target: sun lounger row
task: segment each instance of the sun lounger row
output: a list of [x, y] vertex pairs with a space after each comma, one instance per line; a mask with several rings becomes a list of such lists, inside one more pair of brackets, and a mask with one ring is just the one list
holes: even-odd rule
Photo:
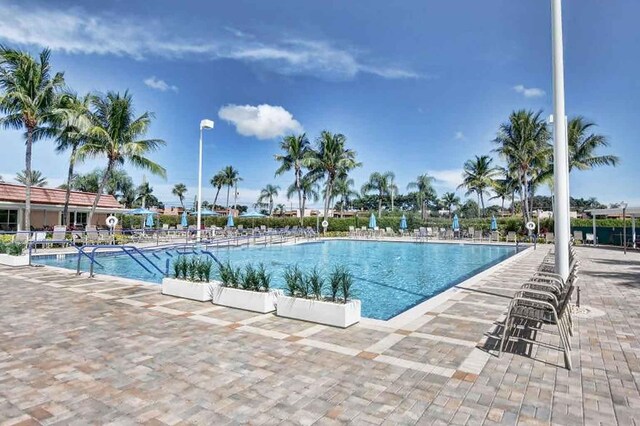
[[571, 343], [570, 338], [573, 334], [573, 325], [570, 302], [578, 277], [579, 264], [572, 246], [570, 252], [570, 274], [566, 281], [561, 276], [554, 273], [554, 260], [552, 255], [548, 255], [541, 264], [537, 271], [521, 287], [515, 294], [509, 306], [503, 329], [502, 339], [500, 345], [500, 356], [505, 349], [510, 339], [514, 337], [521, 341], [537, 343], [533, 336], [545, 325], [556, 327], [558, 332], [560, 343], [560, 348], [564, 353], [565, 367], [571, 371], [572, 366], [570, 353], [571, 349]]

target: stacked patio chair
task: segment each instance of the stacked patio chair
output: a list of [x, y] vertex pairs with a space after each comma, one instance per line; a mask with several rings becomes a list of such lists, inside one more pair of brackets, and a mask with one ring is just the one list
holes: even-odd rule
[[482, 241], [483, 239], [483, 235], [482, 230], [475, 230], [473, 236], [473, 241]]
[[517, 236], [516, 232], [512, 231], [510, 231], [507, 233], [506, 240], [507, 243], [511, 241], [515, 243], [517, 242]]
[[505, 321], [499, 354], [501, 355], [511, 337], [516, 335], [516, 331], [521, 330], [525, 333], [518, 334], [517, 338], [522, 341], [536, 343], [535, 340], [527, 338], [527, 332], [538, 332], [544, 325], [556, 327], [559, 335], [560, 347], [564, 355], [565, 367], [570, 371], [572, 367], [570, 352], [571, 348], [570, 338], [573, 334], [573, 325], [570, 302], [578, 277], [579, 263], [576, 258], [573, 247], [570, 247], [570, 273], [566, 281], [559, 275], [552, 272], [554, 265], [552, 255], [548, 255], [543, 261], [538, 269], [514, 296], [510, 303]]

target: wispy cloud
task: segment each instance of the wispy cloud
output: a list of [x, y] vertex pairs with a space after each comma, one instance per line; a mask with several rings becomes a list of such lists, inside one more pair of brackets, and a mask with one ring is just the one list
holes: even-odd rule
[[513, 90], [518, 93], [522, 94], [527, 98], [543, 97], [546, 93], [545, 91], [539, 88], [531, 87], [533, 88], [528, 88], [523, 85], [517, 85], [513, 87]]
[[143, 81], [145, 85], [153, 89], [158, 90], [164, 92], [170, 90], [178, 93], [178, 86], [168, 84], [167, 82], [161, 79], [156, 78], [155, 76], [151, 76]]
[[462, 169], [446, 169], [442, 170], [428, 170], [427, 173], [435, 178], [434, 186], [439, 193], [446, 192], [455, 192], [458, 186], [462, 183], [463, 179], [462, 177], [463, 171]]
[[466, 138], [463, 132], [461, 131], [457, 131], [456, 133], [455, 131], [454, 139], [457, 140], [465, 140]]
[[227, 105], [221, 108], [218, 113], [220, 118], [231, 123], [235, 126], [238, 133], [244, 136], [254, 136], [259, 139], [271, 139], [282, 136], [288, 133], [299, 133], [303, 131], [302, 125], [298, 121], [294, 119], [292, 114], [282, 107], [264, 104], [256, 106], [246, 105], [242, 106], [238, 105]]
[[171, 23], [146, 20], [143, 28], [140, 23], [121, 17], [95, 15], [80, 8], [61, 10], [42, 7], [23, 7], [2, 3], [0, 7], [0, 40], [21, 45], [43, 47], [72, 54], [92, 54], [126, 56], [139, 60], [149, 57], [160, 57], [175, 59], [185, 57], [210, 60], [229, 59], [258, 64], [277, 73], [288, 75], [298, 75], [302, 74], [331, 79], [352, 79], [361, 74], [368, 74], [387, 79], [413, 79], [425, 77], [419, 73], [398, 64], [390, 64], [388, 60], [373, 60], [358, 50], [335, 46], [326, 40], [282, 39], [259, 40], [252, 35], [237, 29], [228, 27], [214, 42], [197, 36], [184, 36], [171, 29]]

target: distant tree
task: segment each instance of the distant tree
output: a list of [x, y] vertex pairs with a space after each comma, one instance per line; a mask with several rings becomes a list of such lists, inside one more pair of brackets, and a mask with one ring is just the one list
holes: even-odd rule
[[230, 189], [236, 186], [238, 182], [243, 181], [239, 174], [239, 171], [231, 166], [226, 166], [221, 172], [224, 177], [224, 185], [227, 186], [226, 209], [229, 212], [229, 203]]
[[385, 198], [392, 195], [392, 191], [395, 186], [393, 182], [395, 178], [395, 173], [388, 171], [383, 173], [375, 172], [370, 175], [369, 179], [362, 187], [361, 191], [363, 195], [365, 195], [371, 192], [375, 192], [378, 198], [378, 215], [381, 216], [382, 210], [382, 203]]
[[15, 180], [19, 183], [24, 185], [28, 185], [38, 187], [43, 187], [48, 185], [47, 179], [43, 176], [41, 172], [37, 170], [32, 170], [29, 172], [23, 170], [17, 173]]
[[273, 212], [274, 197], [277, 197], [280, 187], [276, 185], [268, 184], [261, 190], [259, 197], [257, 201], [258, 203], [262, 203], [267, 202], [268, 208], [269, 216], [271, 216]]
[[418, 203], [418, 208], [421, 212], [421, 217], [424, 221], [425, 216], [426, 204], [427, 200], [436, 198], [436, 192], [433, 186], [435, 179], [427, 174], [423, 174], [418, 176], [415, 181], [411, 182], [407, 185], [407, 190], [416, 189], [416, 196]]
[[340, 207], [341, 217], [345, 216], [344, 215], [344, 210], [349, 208], [352, 200], [360, 195], [353, 189], [354, 183], [354, 179], [344, 178], [337, 179], [335, 183], [334, 192], [336, 197], [341, 197], [340, 203]]
[[478, 203], [472, 200], [467, 200], [458, 208], [457, 212], [461, 217], [468, 218], [476, 218], [480, 216]]
[[182, 208], [184, 209], [184, 197], [187, 191], [187, 187], [183, 184], [179, 183], [174, 186], [172, 190], [172, 194], [178, 197]]
[[226, 183], [226, 175], [223, 169], [217, 173], [211, 178], [210, 183], [215, 189], [216, 187], [216, 194], [214, 198], [213, 205], [214, 210], [217, 204], [217, 200], [221, 189]]
[[448, 210], [449, 214], [448, 214], [450, 218], [451, 216], [452, 207], [455, 206], [459, 205], [460, 199], [455, 193], [451, 192], [446, 192], [448, 193], [444, 193], [441, 200], [444, 207]]
[[487, 155], [477, 156], [476, 154], [475, 159], [465, 162], [463, 172], [463, 183], [457, 188], [467, 188], [467, 196], [471, 193], [476, 193], [478, 197], [478, 201], [482, 210], [482, 216], [485, 216], [484, 207], [484, 195], [488, 193], [488, 189], [492, 187], [495, 178], [499, 172], [497, 168], [492, 165], [493, 159]]

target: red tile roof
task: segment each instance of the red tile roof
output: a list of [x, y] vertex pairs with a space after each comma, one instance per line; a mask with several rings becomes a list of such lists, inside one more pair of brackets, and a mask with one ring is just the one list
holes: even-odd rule
[[[31, 187], [31, 203], [36, 204], [63, 205], [65, 201], [66, 190], [61, 189], [51, 188]], [[13, 184], [0, 183], [0, 202], [15, 202], [19, 203], [24, 202], [26, 195], [25, 186]], [[70, 196], [70, 205], [74, 206], [91, 207], [95, 198], [95, 193], [71, 191]], [[117, 209], [123, 208], [119, 202], [111, 195], [103, 194], [100, 199], [98, 204], [98, 208]]]

